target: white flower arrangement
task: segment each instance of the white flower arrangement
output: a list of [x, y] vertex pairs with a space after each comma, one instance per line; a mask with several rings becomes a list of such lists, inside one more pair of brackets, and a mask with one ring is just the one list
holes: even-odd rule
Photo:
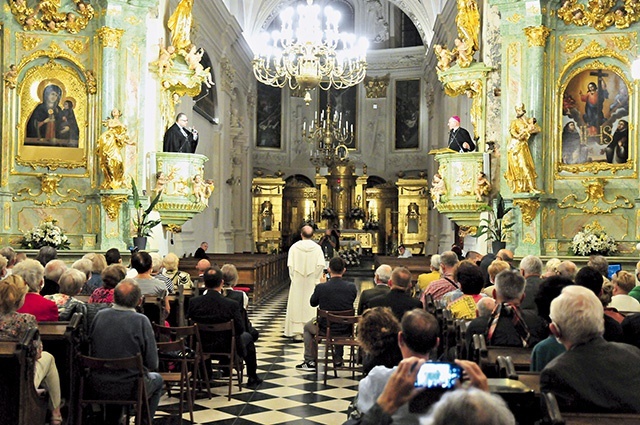
[[596, 222], [592, 224], [585, 226], [583, 230], [579, 232], [573, 237], [570, 248], [574, 255], [579, 255], [586, 256], [595, 254], [608, 255], [617, 252], [617, 243], [612, 237], [608, 236], [600, 224]]
[[39, 249], [44, 246], [50, 246], [60, 250], [69, 249], [69, 242], [67, 237], [59, 226], [56, 225], [56, 219], [49, 219], [25, 233], [21, 245], [22, 248], [31, 249]]

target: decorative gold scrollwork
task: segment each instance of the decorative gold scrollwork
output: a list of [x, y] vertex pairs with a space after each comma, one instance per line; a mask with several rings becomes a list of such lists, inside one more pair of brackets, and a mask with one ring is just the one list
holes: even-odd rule
[[459, 229], [458, 233], [459, 237], [463, 238], [470, 235], [475, 235], [477, 232], [477, 226], [460, 226]]
[[123, 203], [127, 201], [128, 195], [106, 195], [101, 197], [101, 202], [107, 215], [111, 221], [116, 221], [119, 215], [120, 208]]
[[388, 73], [387, 75], [380, 77], [365, 77], [364, 84], [366, 92], [366, 98], [386, 98], [387, 89], [389, 84], [390, 76]]
[[23, 50], [27, 51], [32, 50], [44, 39], [42, 37], [29, 34], [21, 33], [16, 33], [16, 38], [21, 42]]
[[61, 6], [61, 0], [40, 0], [35, 8], [30, 8], [27, 4], [27, 0], [9, 0], [10, 8], [12, 13], [16, 19], [22, 26], [24, 30], [42, 30], [54, 33], [64, 30], [72, 34], [77, 33], [85, 28], [89, 22], [94, 16], [94, 10], [92, 6], [81, 0], [73, 0], [76, 6], [76, 13], [70, 12], [63, 12], [59, 10]]
[[535, 218], [538, 210], [540, 206], [540, 201], [533, 199], [517, 199], [513, 201], [513, 204], [520, 208], [523, 220], [526, 225], [529, 225]]
[[66, 40], [65, 43], [74, 53], [79, 54], [83, 53], [86, 49], [87, 45], [86, 43], [80, 40]]
[[[571, 208], [579, 209], [588, 214], [607, 214], [618, 208], [630, 209], [634, 207], [633, 203], [627, 198], [621, 195], [615, 195], [615, 199], [607, 200], [604, 193], [604, 187], [608, 182], [602, 179], [586, 179], [581, 182], [585, 188], [586, 197], [579, 201], [574, 193], [569, 194], [558, 203], [558, 207], [562, 209]], [[586, 204], [590, 203], [590, 209]]]
[[174, 224], [165, 224], [167, 225], [163, 225], [166, 229], [167, 230], [172, 233], [181, 233], [182, 231], [182, 227], [178, 225]]
[[567, 38], [567, 40], [564, 47], [564, 52], [569, 54], [574, 52], [583, 44], [584, 40], [581, 38]]
[[527, 38], [528, 44], [531, 47], [544, 47], [547, 39], [551, 32], [551, 30], [543, 25], [539, 26], [530, 26], [523, 29]]
[[589, 0], [586, 6], [576, 0], [565, 0], [562, 5], [556, 12], [558, 17], [563, 20], [566, 25], [573, 24], [579, 26], [590, 26], [601, 32], [614, 25], [620, 29], [628, 28], [631, 23], [637, 22], [640, 18], [640, 3], [636, 0], [624, 0], [623, 5], [619, 7], [616, 7], [617, 0]]
[[125, 31], [121, 29], [112, 28], [108, 27], [100, 27], [96, 32], [99, 38], [102, 42], [102, 47], [119, 48], [121, 38]]
[[[51, 207], [60, 205], [69, 202], [85, 203], [85, 199], [78, 190], [71, 188], [66, 190], [66, 194], [61, 193], [58, 189], [62, 176], [54, 173], [45, 173], [38, 176], [38, 178], [41, 182], [40, 192], [34, 193], [31, 189], [27, 187], [20, 189], [12, 199], [14, 202], [27, 201], [33, 202], [34, 205]], [[57, 201], [52, 201], [50, 196], [54, 194], [62, 198]], [[46, 199], [43, 201], [36, 199], [40, 196], [40, 195], [46, 194]], [[74, 196], [69, 196], [72, 194], [78, 195], [78, 197]], [[26, 193], [29, 196], [22, 195]]]

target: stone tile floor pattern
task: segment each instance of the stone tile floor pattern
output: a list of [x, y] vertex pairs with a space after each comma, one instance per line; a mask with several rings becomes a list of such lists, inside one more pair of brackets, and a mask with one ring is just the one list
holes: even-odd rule
[[[285, 289], [263, 304], [249, 310], [249, 315], [254, 327], [260, 331], [260, 338], [256, 343], [258, 362], [258, 374], [265, 382], [255, 389], [244, 388], [240, 392], [235, 379], [231, 401], [227, 399], [227, 384], [221, 381], [212, 388], [213, 397], [209, 400], [204, 393], [199, 394], [194, 404], [194, 416], [195, 424], [203, 425], [225, 425], [284, 424], [291, 425], [314, 424], [342, 424], [347, 420], [346, 413], [349, 404], [357, 393], [359, 374], [353, 380], [350, 371], [340, 371], [337, 379], [329, 373], [327, 385], [323, 384], [322, 369], [318, 373], [298, 371], [294, 367], [303, 360], [303, 344], [291, 341], [283, 336], [283, 331], [288, 291]], [[154, 421], [154, 425], [194, 424], [189, 419], [189, 412], [184, 413], [182, 421], [178, 418], [178, 405], [175, 398], [170, 398], [165, 395], [162, 399]]]

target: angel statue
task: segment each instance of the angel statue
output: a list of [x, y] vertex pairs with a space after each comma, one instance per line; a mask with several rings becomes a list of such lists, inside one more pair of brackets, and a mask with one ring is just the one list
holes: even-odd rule
[[435, 173], [433, 177], [432, 182], [431, 193], [431, 197], [434, 203], [434, 205], [438, 205], [442, 200], [442, 196], [446, 194], [446, 188], [445, 181], [439, 173]]

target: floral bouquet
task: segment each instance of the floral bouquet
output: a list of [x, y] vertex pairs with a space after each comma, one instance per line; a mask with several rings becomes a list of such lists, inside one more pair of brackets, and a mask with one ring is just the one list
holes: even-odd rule
[[39, 249], [44, 246], [50, 246], [62, 250], [69, 249], [70, 242], [60, 227], [56, 225], [56, 219], [49, 219], [25, 233], [23, 239], [21, 242], [21, 247], [28, 249]]
[[617, 251], [617, 244], [613, 238], [607, 235], [601, 225], [597, 222], [593, 224], [585, 226], [583, 230], [579, 232], [573, 237], [570, 248], [574, 255], [580, 255], [585, 256], [597, 254], [602, 255], [609, 255]]
[[333, 208], [326, 206], [321, 212], [321, 218], [324, 219], [335, 219], [337, 216], [337, 214]]
[[363, 209], [359, 207], [353, 207], [348, 213], [348, 218], [352, 220], [364, 220], [366, 215]]
[[359, 253], [353, 249], [339, 250], [339, 255], [345, 262], [347, 266], [360, 266], [361, 260]]

